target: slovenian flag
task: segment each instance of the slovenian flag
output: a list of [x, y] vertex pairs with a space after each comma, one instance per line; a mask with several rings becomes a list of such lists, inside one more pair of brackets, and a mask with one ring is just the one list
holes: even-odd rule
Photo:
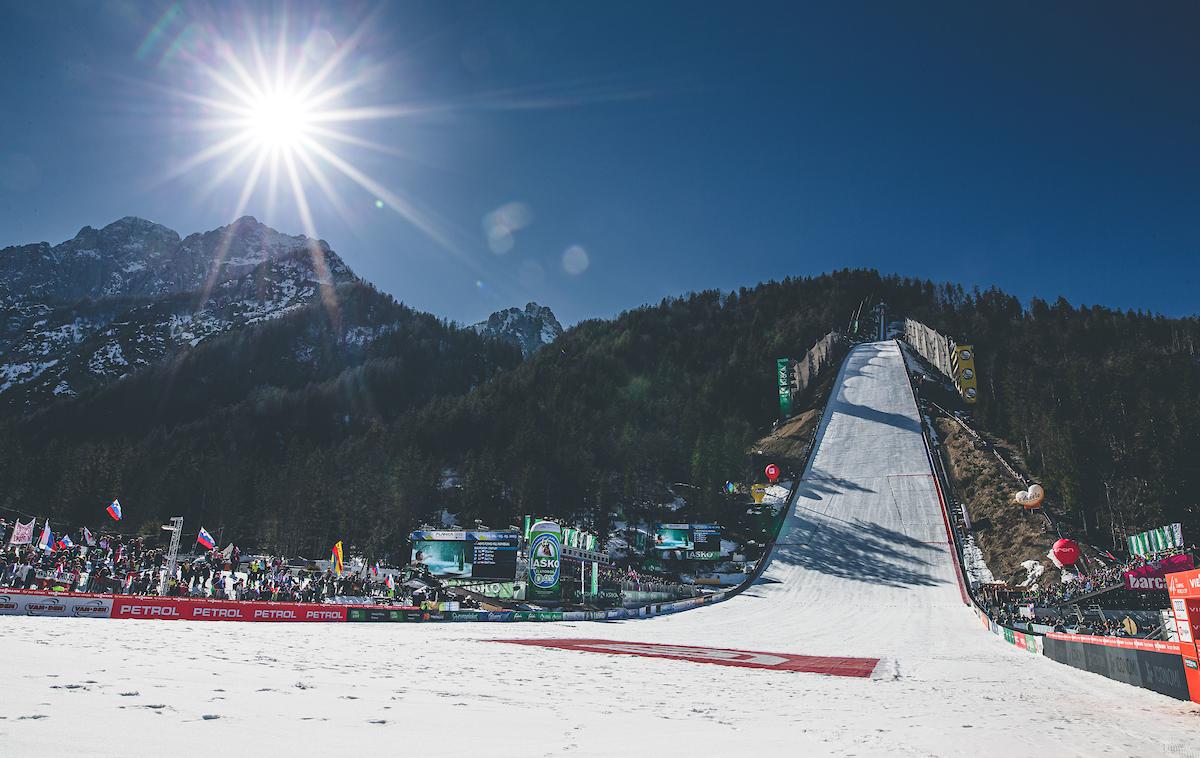
[[344, 570], [344, 556], [343, 552], [342, 541], [339, 541], [333, 546], [330, 561], [334, 571], [340, 576]]
[[118, 499], [114, 499], [114, 500], [107, 509], [107, 513], [116, 521], [120, 521], [122, 517], [121, 506]]
[[395, 582], [392, 574], [388, 574], [385, 581], [388, 589], [394, 591], [395, 587]]
[[74, 546], [74, 545], [69, 536], [65, 535], [55, 543], [55, 547], [61, 549], [70, 548]]
[[203, 528], [201, 528], [197, 537], [197, 542], [208, 550], [211, 550], [215, 548], [215, 541], [209, 533]]
[[48, 521], [47, 519], [38, 542], [38, 548], [40, 549], [50, 551], [54, 542], [53, 534]]

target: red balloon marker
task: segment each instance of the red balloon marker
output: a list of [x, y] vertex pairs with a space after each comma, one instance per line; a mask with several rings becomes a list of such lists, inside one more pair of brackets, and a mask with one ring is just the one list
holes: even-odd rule
[[1052, 546], [1052, 552], [1055, 558], [1064, 566], [1071, 566], [1078, 560], [1080, 553], [1078, 545], [1074, 542], [1068, 539], [1060, 539]]
[[780, 475], [780, 470], [778, 466], [772, 463], [765, 467], [765, 473], [770, 483], [775, 483], [778, 479]]

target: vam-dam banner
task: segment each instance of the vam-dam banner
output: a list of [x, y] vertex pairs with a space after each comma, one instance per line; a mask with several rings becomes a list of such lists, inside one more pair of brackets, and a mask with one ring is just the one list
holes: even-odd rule
[[22, 615], [109, 618], [112, 609], [113, 601], [112, 596], [90, 595], [69, 595], [56, 593], [26, 592], [0, 592], [0, 615]]

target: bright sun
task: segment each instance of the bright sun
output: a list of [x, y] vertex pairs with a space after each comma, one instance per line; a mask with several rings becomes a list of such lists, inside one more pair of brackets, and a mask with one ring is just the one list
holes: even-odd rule
[[186, 176], [205, 163], [218, 166], [201, 194], [215, 193], [236, 175], [245, 176], [239, 192], [230, 195], [234, 218], [240, 217], [262, 186], [266, 189], [264, 213], [269, 218], [277, 202], [286, 202], [296, 209], [307, 237], [317, 238], [309, 194], [317, 189], [338, 214], [349, 220], [352, 213], [337, 185], [349, 182], [368, 194], [370, 207], [389, 207], [447, 248], [447, 236], [430, 217], [397, 192], [387, 189], [342, 152], [347, 148], [360, 154], [363, 150], [404, 157], [405, 153], [394, 145], [377, 143], [355, 133], [353, 126], [369, 121], [400, 118], [413, 114], [413, 105], [364, 105], [352, 103], [364, 88], [377, 82], [382, 70], [350, 59], [370, 25], [365, 22], [339, 45], [330, 35], [311, 31], [300, 45], [291, 44], [283, 26], [276, 42], [269, 44], [253, 30], [237, 49], [215, 34], [209, 46], [188, 59], [211, 85], [210, 91], [172, 90], [172, 94], [201, 106], [200, 117], [190, 124], [211, 137], [203, 148], [172, 167], [165, 179]]
[[245, 128], [261, 147], [273, 150], [297, 148], [307, 136], [308, 129], [313, 110], [305, 101], [294, 93], [286, 92], [268, 94], [248, 110]]

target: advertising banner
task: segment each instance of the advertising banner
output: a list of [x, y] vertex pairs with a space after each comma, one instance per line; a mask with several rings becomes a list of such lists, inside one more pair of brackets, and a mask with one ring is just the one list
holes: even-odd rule
[[41, 592], [28, 592], [0, 591], [0, 615], [19, 615], [106, 618], [110, 616], [113, 604], [112, 597], [103, 595], [70, 594]]
[[542, 520], [531, 526], [528, 554], [528, 581], [526, 594], [528, 600], [561, 600], [561, 569], [562, 565], [561, 546], [561, 530], [557, 523]]
[[[560, 544], [563, 549], [570, 548], [582, 551], [597, 552], [601, 550], [598, 535], [573, 527], [561, 526], [560, 531]], [[542, 520], [526, 515], [524, 519], [523, 537], [527, 543], [531, 538], [531, 533], [534, 523]]]
[[184, 598], [130, 596], [113, 596], [111, 618], [218, 621], [297, 622], [345, 621], [347, 617], [347, 606], [335, 605], [241, 601], [203, 600]]
[[1173, 573], [1168, 576], [1168, 590], [1171, 603], [1170, 611], [1175, 624], [1180, 652], [1191, 701], [1200, 703], [1200, 648], [1196, 645], [1200, 637], [1200, 571], [1193, 571]]
[[780, 409], [781, 415], [785, 418], [790, 417], [792, 412], [792, 388], [790, 374], [790, 359], [780, 357], [777, 361], [777, 373]]
[[1173, 573], [1187, 571], [1194, 568], [1193, 558], [1189, 555], [1180, 554], [1149, 562], [1123, 573], [1127, 589], [1144, 591], [1155, 590], [1167, 590], [1167, 585], [1166, 575]]
[[[419, 620], [419, 610], [413, 607], [401, 606], [367, 606], [363, 607], [347, 607], [347, 621], [356, 622], [402, 622]], [[413, 612], [417, 612], [415, 619], [413, 616]]]
[[597, 536], [585, 531], [568, 527], [563, 527], [561, 537], [562, 546], [588, 551], [598, 551], [598, 540]]
[[521, 600], [525, 599], [525, 582], [501, 581], [482, 581], [450, 578], [443, 581], [446, 586], [461, 587], [484, 596], [508, 600], [516, 599]]
[[977, 401], [977, 379], [975, 369], [975, 352], [972, 345], [955, 345], [951, 354], [951, 361], [953, 373], [952, 377], [956, 386], [966, 403], [973, 404]]
[[563, 613], [552, 611], [512, 611], [512, 621], [559, 621], [563, 620]]
[[1131, 555], [1146, 557], [1154, 553], [1175, 547], [1183, 547], [1181, 524], [1175, 523], [1137, 534], [1128, 538], [1129, 551]]
[[516, 573], [516, 558], [520, 535], [516, 532], [476, 531], [415, 531], [410, 536], [412, 543], [412, 561], [427, 566], [432, 574], [439, 577], [514, 580]]
[[1043, 638], [1043, 653], [1054, 660], [1116, 680], [1158, 692], [1182, 700], [1189, 699], [1184, 663], [1177, 643], [1153, 640], [1101, 637], [1052, 633]]

